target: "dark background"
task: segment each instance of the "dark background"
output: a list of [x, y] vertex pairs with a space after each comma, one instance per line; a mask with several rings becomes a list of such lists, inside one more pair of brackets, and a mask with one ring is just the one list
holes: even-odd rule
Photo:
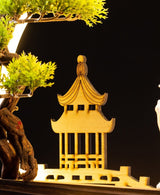
[[51, 118], [57, 119], [61, 116], [63, 109], [58, 103], [57, 98], [57, 94], [65, 94], [72, 84], [76, 77], [77, 56], [80, 54], [86, 55], [89, 72], [88, 77], [94, 86], [101, 94], [105, 92], [109, 94], [108, 102], [103, 108], [104, 115], [109, 119], [116, 118], [116, 126], [113, 132], [108, 135], [108, 168], [118, 170], [121, 165], [132, 166], [132, 176], [139, 178], [139, 176], [151, 176], [151, 184], [155, 186], [160, 180], [160, 134], [157, 126], [154, 108], [160, 96], [160, 89], [157, 87], [160, 82], [160, 19], [158, 7], [158, 1], [149, 2], [145, 1], [121, 0], [122, 1], [108, 0], [106, 5], [109, 9], [109, 18], [102, 23], [90, 29], [83, 21], [54, 23], [34, 24], [29, 24], [23, 36], [18, 49], [18, 53], [22, 53], [23, 49], [26, 53], [30, 52], [35, 55], [44, 62], [55, 61], [57, 65], [55, 77], [55, 85], [51, 88], [40, 88], [36, 90], [32, 98], [25, 99], [21, 99], [18, 105], [20, 109], [15, 113], [22, 119], [27, 136], [33, 145], [35, 150], [35, 155], [39, 163], [47, 163], [49, 167], [58, 168], [58, 135], [52, 131], [50, 123]]

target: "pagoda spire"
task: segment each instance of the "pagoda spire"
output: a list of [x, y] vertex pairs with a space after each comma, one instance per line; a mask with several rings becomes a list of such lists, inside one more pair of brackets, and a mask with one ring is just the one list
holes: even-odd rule
[[61, 106], [63, 106], [71, 104], [76, 100], [79, 93], [80, 89], [82, 90], [86, 100], [91, 104], [100, 105], [98, 106], [104, 105], [107, 101], [108, 95], [109, 94], [105, 93], [102, 95], [98, 93], [98, 92], [93, 86], [90, 82], [87, 76], [88, 72], [88, 68], [86, 63], [87, 59], [85, 56], [81, 55], [79, 55], [77, 59], [78, 65], [77, 63], [77, 68], [76, 73], [77, 71], [77, 77], [75, 81], [71, 87], [65, 95], [58, 95], [58, 100]]
[[86, 63], [87, 59], [84, 55], [79, 55], [77, 59], [78, 64], [77, 65], [77, 76], [84, 75], [82, 76], [87, 76], [88, 72], [88, 68]]

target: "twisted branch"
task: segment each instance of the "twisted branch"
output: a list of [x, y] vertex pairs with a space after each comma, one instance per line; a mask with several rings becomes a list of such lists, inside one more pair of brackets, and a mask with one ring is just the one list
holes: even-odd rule
[[51, 17], [49, 17], [46, 15], [44, 15], [40, 14], [38, 18], [34, 18], [34, 16], [30, 18], [28, 17], [25, 19], [20, 19], [16, 20], [16, 23], [20, 24], [25, 23], [37, 23], [52, 22], [56, 22], [69, 21], [69, 22], [78, 20], [80, 19], [80, 15], [78, 15], [74, 16], [70, 14], [67, 16], [62, 15], [64, 14], [56, 14]]

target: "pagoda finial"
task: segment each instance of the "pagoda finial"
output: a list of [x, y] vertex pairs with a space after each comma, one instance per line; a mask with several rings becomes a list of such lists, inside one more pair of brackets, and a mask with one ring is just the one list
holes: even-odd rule
[[86, 56], [82, 55], [79, 55], [77, 59], [78, 64], [77, 65], [77, 76], [84, 75], [82, 76], [87, 76], [88, 72], [88, 68], [86, 63], [87, 59]]

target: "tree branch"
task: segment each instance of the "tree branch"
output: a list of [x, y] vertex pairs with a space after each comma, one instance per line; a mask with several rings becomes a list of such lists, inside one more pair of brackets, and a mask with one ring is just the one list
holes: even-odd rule
[[70, 21], [75, 21], [79, 19], [80, 19], [80, 14], [79, 16], [77, 15], [73, 17], [70, 13], [68, 16], [60, 15], [62, 14], [58, 14], [52, 17], [48, 17], [44, 16], [46, 17], [33, 18], [19, 19], [16, 21], [18, 24], [25, 23], [38, 23], [51, 22], [55, 22]]
[[20, 56], [18, 54], [14, 53], [9, 53], [9, 52], [5, 50], [6, 51], [2, 52], [0, 50], [0, 65], [3, 64], [4, 65], [8, 65], [8, 64], [13, 58], [17, 58]]

